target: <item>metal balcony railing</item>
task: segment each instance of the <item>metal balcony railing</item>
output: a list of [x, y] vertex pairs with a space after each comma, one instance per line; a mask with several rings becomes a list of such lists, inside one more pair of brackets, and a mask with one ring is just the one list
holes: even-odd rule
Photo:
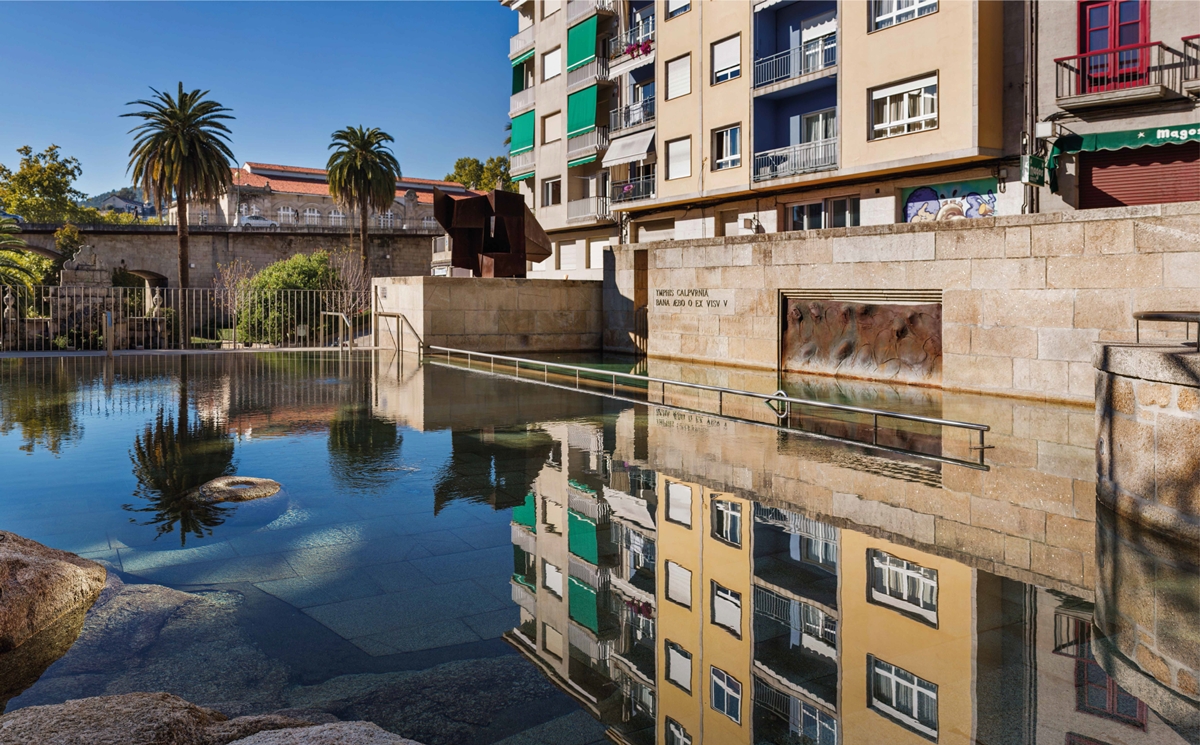
[[639, 126], [654, 121], [655, 115], [655, 97], [648, 97], [639, 102], [634, 103], [619, 107], [610, 111], [610, 130], [614, 132]]
[[578, 20], [598, 11], [615, 12], [613, 0], [568, 0], [566, 6], [566, 17], [568, 25], [573, 25]]
[[620, 182], [616, 182], [611, 185], [611, 201], [617, 203], [651, 198], [655, 196], [656, 175], [652, 170], [650, 173], [641, 177]]
[[1180, 92], [1186, 57], [1158, 41], [1146, 44], [1132, 45], [1056, 59], [1056, 96], [1060, 99], [1086, 95], [1130, 90], [1144, 87], [1159, 86], [1174, 92]]
[[1184, 46], [1185, 64], [1184, 81], [1195, 81], [1200, 80], [1200, 33], [1180, 39]]
[[510, 37], [510, 58], [515, 56], [527, 50], [534, 45], [535, 37], [535, 27], [531, 26]]
[[609, 131], [607, 127], [599, 126], [588, 132], [567, 139], [567, 154], [568, 160], [583, 156], [596, 151], [606, 149], [609, 143]]
[[535, 164], [535, 154], [533, 150], [528, 151], [510, 156], [510, 175], [517, 175], [534, 170]]
[[568, 210], [567, 218], [568, 222], [581, 222], [595, 220], [606, 219], [610, 218], [609, 201], [608, 197], [602, 196], [595, 196], [567, 202]]
[[510, 97], [510, 108], [509, 113], [511, 117], [533, 106], [535, 102], [535, 87], [531, 87], [521, 91], [517, 92]]
[[755, 61], [754, 72], [754, 86], [760, 87], [809, 74], [836, 65], [837, 61], [837, 44], [836, 33], [831, 33], [816, 39], [812, 39], [800, 46]]
[[[643, 54], [652, 51], [656, 28], [655, 17], [650, 16], [609, 40], [609, 58], [614, 60], [627, 55]], [[646, 49], [648, 41], [650, 49]]]
[[837, 138], [825, 139], [781, 148], [754, 154], [754, 181], [760, 181], [811, 172], [837, 168]]
[[567, 84], [569, 89], [592, 83], [598, 80], [607, 80], [609, 73], [609, 60], [604, 58], [598, 58], [583, 66], [568, 72]]

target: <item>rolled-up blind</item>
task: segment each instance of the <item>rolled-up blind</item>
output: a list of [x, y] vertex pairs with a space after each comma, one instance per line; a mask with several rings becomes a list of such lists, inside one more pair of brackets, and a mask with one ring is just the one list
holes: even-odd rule
[[598, 86], [594, 84], [584, 89], [568, 95], [567, 136], [574, 137], [592, 131], [596, 126], [596, 121], [598, 94]]
[[667, 62], [667, 100], [673, 99], [690, 93], [690, 54]]
[[670, 17], [687, 8], [690, 4], [690, 0], [668, 0], [667, 5], [667, 15]]
[[713, 599], [713, 621], [740, 634], [741, 632], [741, 609], [740, 596], [722, 588], [716, 588]]
[[691, 691], [691, 658], [675, 645], [668, 645], [667, 675], [669, 679], [687, 691]]
[[738, 66], [740, 62], [740, 36], [736, 36], [713, 45], [713, 71], [717, 74]]
[[689, 178], [691, 161], [690, 146], [690, 138], [685, 138], [667, 143], [668, 168], [667, 179]]
[[676, 563], [668, 561], [666, 565], [667, 571], [667, 595], [668, 599], [691, 608], [691, 572]]
[[668, 486], [668, 519], [689, 526], [691, 525], [691, 507], [692, 493], [691, 488], [683, 484], [671, 483]]

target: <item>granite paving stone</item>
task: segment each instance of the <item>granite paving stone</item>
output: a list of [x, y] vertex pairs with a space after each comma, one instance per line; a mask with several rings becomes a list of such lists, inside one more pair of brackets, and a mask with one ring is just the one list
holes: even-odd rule
[[138, 571], [124, 570], [157, 584], [169, 586], [219, 584], [242, 582], [255, 583], [298, 576], [281, 553], [265, 556], [228, 558], [219, 560], [155, 567]]
[[358, 599], [304, 609], [305, 613], [346, 639], [375, 635], [395, 629], [427, 624], [438, 624], [450, 620], [500, 609], [504, 606], [498, 599], [480, 590], [474, 583], [461, 582], [405, 592]]
[[496, 574], [496, 567], [507, 567], [512, 565], [512, 546], [502, 546], [494, 548], [475, 550], [424, 559], [416, 559], [411, 562], [416, 568], [437, 583], [451, 583]]
[[[237, 554], [233, 550], [228, 542], [222, 541], [190, 548], [179, 548], [163, 550], [149, 550], [137, 548], [125, 548], [119, 549], [122, 564], [126, 572], [138, 573], [157, 568], [214, 561], [219, 559], [236, 558]], [[173, 535], [169, 537], [177, 541]]]
[[303, 608], [384, 594], [385, 590], [372, 577], [365, 573], [351, 570], [311, 576], [304, 576], [257, 583], [256, 587], [298, 608]]
[[485, 639], [497, 638], [520, 624], [519, 606], [511, 605], [509, 607], [475, 616], [470, 616], [461, 620], [472, 629], [480, 638]]
[[481, 637], [464, 622], [457, 620], [448, 620], [441, 623], [400, 628], [372, 636], [355, 638], [350, 641], [368, 654], [379, 655], [371, 649], [387, 648], [387, 654], [407, 653], [479, 641]]

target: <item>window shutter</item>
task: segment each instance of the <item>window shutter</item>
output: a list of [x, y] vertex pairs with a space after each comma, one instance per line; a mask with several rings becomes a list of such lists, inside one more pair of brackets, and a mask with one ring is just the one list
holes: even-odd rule
[[720, 72], [738, 66], [740, 62], [740, 36], [736, 36], [717, 43], [713, 45], [713, 72]]
[[740, 600], [735, 600], [725, 592], [717, 591], [714, 595], [713, 603], [714, 621], [719, 624], [733, 630], [737, 633], [741, 634], [741, 611]]
[[567, 137], [574, 137], [594, 130], [596, 126], [598, 91], [598, 86], [594, 84], [584, 89], [568, 95], [568, 114]]
[[597, 16], [594, 15], [583, 22], [568, 29], [568, 71], [574, 70], [596, 59], [597, 35]]
[[561, 113], [556, 113], [543, 118], [543, 143], [550, 143], [562, 139], [562, 132]]
[[669, 679], [687, 691], [691, 691], [691, 659], [680, 652], [681, 651], [673, 646], [668, 646], [668, 675]]
[[669, 17], [685, 8], [690, 4], [690, 0], [668, 0], [667, 5], [667, 13]]
[[667, 76], [668, 80], [667, 91], [667, 99], [673, 99], [690, 93], [690, 54], [667, 63]]
[[667, 596], [670, 600], [691, 607], [691, 572], [676, 563], [667, 561]]
[[675, 522], [691, 526], [691, 508], [692, 492], [690, 487], [677, 483], [669, 483], [668, 488], [668, 518]]
[[561, 54], [561, 49], [556, 49], [543, 55], [543, 80], [547, 80], [560, 75], [562, 71]]
[[563, 575], [560, 569], [556, 566], [547, 562], [543, 562], [544, 574], [544, 586], [554, 592], [557, 596], [562, 597], [563, 589]]
[[690, 148], [690, 137], [667, 143], [668, 168], [667, 179], [685, 178], [690, 176], [691, 153]]
[[515, 155], [532, 150], [534, 146], [535, 112], [529, 111], [517, 117], [512, 120], [511, 141], [511, 147], [510, 154]]

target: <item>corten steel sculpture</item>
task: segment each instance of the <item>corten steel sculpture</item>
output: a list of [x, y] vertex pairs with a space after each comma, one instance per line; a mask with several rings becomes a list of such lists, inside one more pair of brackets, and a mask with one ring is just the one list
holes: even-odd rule
[[519, 194], [494, 189], [486, 194], [456, 199], [434, 187], [434, 216], [452, 240], [451, 263], [453, 267], [472, 270], [477, 277], [526, 277], [526, 262], [541, 262], [551, 255], [551, 241]]

